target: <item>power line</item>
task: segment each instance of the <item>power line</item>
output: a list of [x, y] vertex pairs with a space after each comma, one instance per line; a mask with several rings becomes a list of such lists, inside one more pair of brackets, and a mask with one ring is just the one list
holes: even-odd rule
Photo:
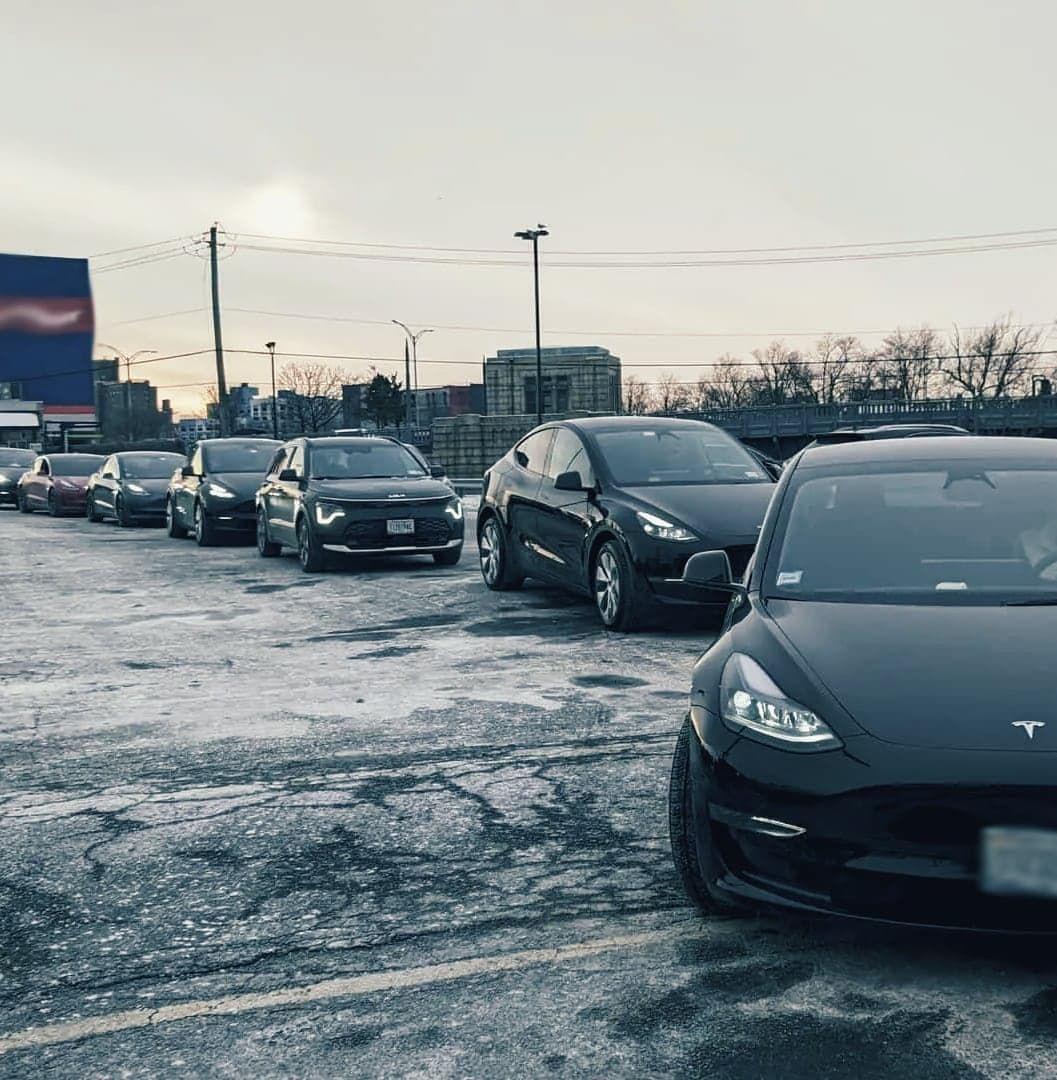
[[93, 254], [88, 256], [89, 259], [105, 258], [105, 257], [167, 246], [176, 243], [181, 243], [198, 239], [196, 235], [172, 237], [168, 239], [145, 244], [136, 245]]
[[[7, 381], [20, 383], [64, 377], [74, 375], [94, 373], [97, 369], [95, 364], [89, 367], [82, 367], [41, 374], [18, 376], [6, 376]], [[125, 366], [137, 366], [171, 360], [193, 357], [209, 353], [212, 349], [201, 349], [187, 352], [157, 356], [132, 361]]]
[[[550, 249], [551, 255], [601, 257], [682, 256], [768, 254], [807, 251], [829, 251], [930, 244], [944, 244], [971, 241], [1004, 239], [1057, 233], [1056, 226], [1000, 232], [946, 235], [911, 239], [761, 247], [677, 250], [601, 251], [581, 251]], [[394, 244], [279, 236], [249, 233], [233, 233], [234, 238], [243, 237], [274, 242], [379, 249], [478, 255], [521, 254], [521, 249], [439, 247], [427, 245]]]
[[[722, 332], [718, 331], [586, 330], [554, 328], [547, 331], [551, 335], [602, 337], [642, 337], [717, 338], [781, 336], [790, 337], [842, 337], [864, 335], [893, 334], [906, 327], [886, 329], [834, 330], [799, 330], [776, 328], [753, 331]], [[389, 320], [229, 307], [227, 312], [273, 317], [368, 325], [390, 326]], [[493, 327], [435, 323], [427, 320], [434, 329], [449, 331], [515, 334], [528, 334], [533, 332], [527, 328]], [[1011, 329], [1032, 329], [1052, 326], [1048, 322], [1013, 324]], [[967, 326], [965, 330], [982, 329], [982, 326]]]
[[201, 306], [195, 308], [173, 311], [127, 319], [114, 322], [109, 322], [104, 325], [111, 327], [115, 327], [165, 319], [192, 314], [196, 314], [206, 309]]

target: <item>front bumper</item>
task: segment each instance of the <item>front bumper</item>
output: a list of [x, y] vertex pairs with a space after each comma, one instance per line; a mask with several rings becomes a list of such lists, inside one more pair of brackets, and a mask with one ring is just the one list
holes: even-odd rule
[[699, 829], [712, 843], [698, 854], [710, 862], [708, 886], [717, 896], [744, 902], [890, 922], [957, 929], [1057, 931], [1057, 901], [1022, 897], [999, 897], [982, 892], [978, 885], [980, 833], [989, 826], [1017, 826], [1057, 831], [1057, 802], [1054, 798], [1057, 753], [1013, 753], [997, 755], [979, 751], [929, 751], [883, 743], [867, 735], [848, 740], [847, 749], [815, 754], [785, 752], [730, 733], [716, 717], [707, 717], [703, 739], [691, 739], [692, 799]]
[[126, 492], [123, 496], [130, 516], [137, 519], [143, 519], [164, 518], [166, 511], [166, 494], [152, 494], [144, 496]]
[[65, 489], [57, 486], [52, 488], [59, 513], [84, 514], [87, 503], [87, 494], [86, 489]]
[[13, 482], [0, 484], [0, 505], [17, 505], [17, 489], [18, 487], [17, 482]]
[[[665, 604], [688, 604], [726, 607], [730, 600], [730, 592], [706, 592], [699, 587], [684, 585], [681, 580], [687, 562], [691, 556], [705, 550], [715, 550], [709, 545], [656, 540], [643, 536], [632, 541], [632, 556], [635, 567], [646, 581], [654, 599]], [[726, 551], [730, 560], [734, 581], [740, 580], [754, 551], [754, 543], [739, 543], [716, 545]]]
[[[344, 514], [322, 525], [313, 509], [313, 530], [319, 542], [328, 550], [366, 554], [427, 554], [446, 551], [459, 547], [464, 542], [464, 517], [454, 517], [445, 511], [443, 504], [384, 506], [384, 512], [376, 506], [358, 507], [354, 504], [343, 504]], [[413, 533], [390, 533], [388, 523], [392, 519], [413, 521]]]
[[[253, 499], [237, 502], [233, 500], [222, 500], [211, 498], [203, 502], [204, 509], [210, 522], [218, 529], [223, 531], [244, 534], [254, 534], [256, 529], [256, 505]], [[161, 513], [164, 514], [164, 500], [161, 506]]]

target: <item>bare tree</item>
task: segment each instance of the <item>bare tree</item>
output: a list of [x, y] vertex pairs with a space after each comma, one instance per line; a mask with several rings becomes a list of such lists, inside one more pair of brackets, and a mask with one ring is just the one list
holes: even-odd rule
[[813, 359], [814, 369], [810, 376], [816, 391], [819, 402], [829, 404], [843, 400], [856, 380], [866, 354], [859, 340], [853, 336], [836, 337], [827, 335], [817, 342]]
[[690, 387], [685, 383], [680, 381], [676, 375], [666, 372], [660, 376], [656, 387], [655, 398], [655, 405], [656, 411], [665, 416], [671, 416], [675, 414], [689, 411], [691, 404], [691, 394]]
[[749, 369], [745, 363], [725, 353], [717, 362], [710, 374], [701, 376], [696, 383], [697, 408], [702, 410], [712, 408], [739, 408], [751, 404], [753, 387]]
[[914, 330], [897, 329], [886, 337], [876, 355], [877, 376], [885, 387], [893, 389], [897, 397], [905, 401], [919, 400], [928, 397], [930, 376], [936, 369], [937, 359], [941, 351], [941, 343], [935, 331], [926, 325]]
[[782, 342], [776, 341], [761, 350], [754, 350], [752, 354], [758, 365], [758, 371], [754, 379], [756, 400], [758, 404], [775, 405], [815, 401], [817, 397], [810, 370], [798, 351], [787, 348]]
[[208, 417], [214, 414], [219, 403], [219, 398], [217, 386], [213, 383], [202, 392], [201, 399], [205, 414]]
[[629, 415], [645, 415], [651, 411], [654, 403], [654, 396], [650, 387], [635, 376], [630, 375], [623, 379], [624, 403], [624, 412]]
[[291, 361], [282, 365], [277, 374], [277, 388], [290, 392], [286, 397], [287, 426], [303, 433], [318, 433], [331, 428], [342, 413], [342, 386], [354, 380], [341, 368], [320, 362], [305, 362]]
[[1003, 397], [1025, 390], [1028, 386], [1042, 332], [1036, 328], [1012, 326], [1009, 315], [971, 333], [964, 333], [955, 327], [948, 341], [947, 355], [941, 362], [941, 369], [951, 385], [965, 391], [974, 400]]

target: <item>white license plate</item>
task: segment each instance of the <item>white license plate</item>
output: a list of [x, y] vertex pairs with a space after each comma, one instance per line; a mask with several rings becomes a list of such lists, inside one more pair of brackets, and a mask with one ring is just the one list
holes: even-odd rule
[[413, 535], [415, 531], [415, 523], [414, 519], [389, 519], [387, 522], [387, 531], [388, 535]]
[[981, 831], [979, 888], [983, 891], [994, 894], [1057, 898], [1057, 832], [1031, 828], [989, 827]]

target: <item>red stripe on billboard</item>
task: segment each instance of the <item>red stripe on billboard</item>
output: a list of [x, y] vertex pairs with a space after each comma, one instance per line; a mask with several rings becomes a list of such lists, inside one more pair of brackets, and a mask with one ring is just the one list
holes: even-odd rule
[[86, 297], [56, 298], [21, 297], [0, 297], [0, 332], [11, 331], [45, 335], [89, 333], [93, 331], [94, 323], [91, 299]]

